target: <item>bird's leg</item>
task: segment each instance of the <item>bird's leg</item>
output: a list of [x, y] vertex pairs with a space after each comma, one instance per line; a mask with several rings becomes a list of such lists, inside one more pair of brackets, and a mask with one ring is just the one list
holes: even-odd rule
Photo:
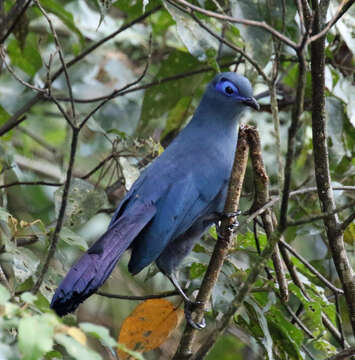
[[228, 226], [228, 230], [232, 232], [233, 232], [239, 227], [239, 223], [237, 219], [237, 215], [238, 217], [241, 213], [241, 211], [239, 210], [235, 212], [230, 212], [219, 214], [218, 221], [215, 222], [217, 235], [219, 237], [221, 237], [222, 234], [221, 233], [220, 221], [224, 218], [235, 218], [234, 222], [230, 225]]
[[186, 320], [190, 325], [191, 326], [196, 329], [204, 329], [206, 325], [204, 317], [200, 323], [198, 323], [193, 321], [191, 316], [193, 311], [195, 307], [199, 303], [191, 301], [189, 298], [182, 289], [179, 284], [174, 273], [173, 274], [168, 275], [167, 276], [172, 283], [176, 289], [180, 294], [184, 300], [184, 308], [185, 318]]

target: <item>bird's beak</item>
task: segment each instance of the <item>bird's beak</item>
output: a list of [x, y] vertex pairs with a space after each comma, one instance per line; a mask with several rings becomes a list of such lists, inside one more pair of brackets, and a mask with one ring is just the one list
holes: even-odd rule
[[243, 100], [243, 102], [244, 104], [258, 111], [260, 108], [260, 106], [254, 97], [250, 97]]

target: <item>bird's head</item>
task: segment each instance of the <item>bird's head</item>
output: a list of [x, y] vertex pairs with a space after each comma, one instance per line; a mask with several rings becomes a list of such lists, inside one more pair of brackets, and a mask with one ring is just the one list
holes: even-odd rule
[[234, 108], [240, 108], [246, 106], [251, 107], [256, 110], [259, 110], [259, 105], [253, 96], [252, 88], [250, 82], [243, 76], [237, 74], [233, 72], [225, 72], [217, 75], [209, 85], [206, 93], [216, 106], [220, 106]]

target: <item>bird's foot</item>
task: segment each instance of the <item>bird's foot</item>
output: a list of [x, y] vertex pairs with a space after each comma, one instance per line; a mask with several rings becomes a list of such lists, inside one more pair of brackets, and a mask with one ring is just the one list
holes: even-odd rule
[[[230, 212], [222, 213], [220, 217], [220, 221], [221, 220], [224, 218], [231, 219], [229, 218], [234, 218], [234, 220], [232, 224], [228, 226], [228, 230], [233, 233], [234, 233], [239, 226], [240, 225], [237, 219], [237, 215], [238, 217], [241, 213], [241, 211], [239, 210], [235, 212]], [[221, 231], [220, 222], [216, 223], [216, 228], [217, 236], [220, 237], [222, 236]]]
[[195, 322], [192, 318], [192, 313], [195, 309], [197, 305], [198, 306], [202, 303], [198, 302], [194, 302], [190, 300], [186, 301], [185, 299], [184, 311], [185, 315], [185, 318], [189, 325], [195, 329], [201, 330], [202, 329], [206, 327], [206, 323], [204, 318], [199, 322]]

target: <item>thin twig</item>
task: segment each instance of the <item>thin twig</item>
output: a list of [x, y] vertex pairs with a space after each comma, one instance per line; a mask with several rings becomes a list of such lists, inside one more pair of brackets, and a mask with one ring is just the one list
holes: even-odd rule
[[0, 45], [0, 56], [6, 68], [14, 78], [24, 86], [31, 89], [43, 94], [44, 94], [48, 91], [46, 89], [42, 89], [35, 86], [27, 82], [20, 78], [12, 68], [6, 61], [5, 51], [4, 47]]
[[[146, 84], [133, 87], [126, 90], [122, 91], [116, 93], [115, 97], [123, 96], [129, 93], [148, 89], [152, 87], [182, 79], [188, 77], [201, 74], [202, 73], [215, 71], [215, 68], [210, 66], [199, 69], [187, 72], [185, 72], [159, 79]], [[88, 103], [100, 101], [105, 100], [107, 97], [113, 95], [111, 94], [93, 98], [87, 99], [74, 98], [75, 103]], [[220, 64], [220, 68], [227, 68], [232, 65], [234, 65], [239, 62], [238, 61], [227, 62], [229, 63]], [[58, 97], [58, 101], [68, 101], [71, 99], [64, 97]]]
[[121, 93], [137, 84], [143, 80], [146, 74], [150, 64], [151, 54], [151, 38], [150, 36], [149, 47], [149, 51], [146, 64], [144, 69], [140, 76], [135, 80], [132, 82], [127, 84], [121, 88], [114, 91], [108, 96], [99, 104], [83, 119], [79, 126], [79, 129], [83, 129], [82, 128], [91, 117], [103, 106], [110, 100], [117, 96], [117, 94]]
[[341, 4], [339, 6], [335, 15], [321, 31], [309, 38], [308, 42], [310, 43], [315, 41], [323, 37], [329, 31], [332, 26], [336, 24], [336, 23], [346, 12], [354, 3], [355, 0], [343, 0]]
[[0, 185], [0, 189], [4, 188], [8, 188], [14, 186], [25, 185], [36, 186], [40, 185], [49, 186], [53, 186], [58, 187], [63, 185], [63, 183], [58, 183], [43, 181], [15, 181], [17, 182], [7, 183], [9, 184]]
[[107, 292], [97, 291], [96, 294], [98, 295], [109, 298], [127, 300], [135, 300], [142, 301], [150, 299], [155, 299], [174, 296], [179, 296], [180, 294], [178, 291], [174, 290], [171, 291], [163, 292], [159, 294], [146, 295], [142, 296], [125, 295], [106, 293]]
[[72, 175], [75, 158], [78, 142], [79, 134], [79, 130], [73, 127], [72, 131], [72, 135], [71, 148], [69, 162], [64, 186], [63, 191], [59, 213], [55, 229], [52, 236], [49, 250], [44, 264], [32, 291], [35, 295], [37, 293], [43, 281], [45, 275], [48, 270], [51, 260], [54, 255], [59, 238], [59, 234], [61, 230], [64, 220], [65, 212], [67, 204], [68, 198]]
[[[131, 27], [137, 23], [142, 21], [162, 8], [158, 6], [150, 11], [149, 11], [126, 24], [125, 24], [115, 31], [109, 35], [94, 44], [71, 60], [66, 64], [67, 68], [72, 66], [81, 60], [90, 53], [106, 42], [110, 40], [122, 32], [126, 30]], [[20, 123], [26, 119], [22, 115], [41, 100], [43, 100], [43, 94], [38, 93], [32, 98], [9, 119], [5, 124], [0, 127], [0, 137], [12, 129]], [[51, 78], [52, 82], [61, 75], [64, 70], [62, 65], [61, 68], [55, 72], [55, 74]]]
[[355, 217], [355, 212], [353, 212], [348, 218], [343, 221], [343, 222], [340, 226], [341, 230], [344, 231], [345, 231], [348, 226], [354, 221]]
[[291, 253], [309, 269], [323, 284], [334, 292], [340, 294], [344, 294], [343, 290], [336, 287], [331, 283], [320, 273], [305, 259], [292, 248], [288, 243], [283, 240], [280, 240], [280, 243]]
[[288, 131], [288, 141], [286, 161], [284, 172], [284, 181], [280, 211], [279, 226], [281, 231], [285, 230], [287, 225], [287, 221], [288, 205], [290, 193], [292, 174], [292, 166], [295, 150], [295, 139], [303, 111], [306, 80], [306, 66], [303, 48], [298, 53], [299, 65], [299, 69], [297, 85], [296, 99], [292, 111], [291, 125]]
[[[190, 11], [183, 9], [180, 7], [177, 8], [190, 15], [199, 25], [201, 27], [205, 30], [212, 36], [230, 48], [243, 56], [256, 70], [263, 79], [267, 82], [269, 82], [269, 80], [265, 73], [256, 61], [255, 61], [242, 49], [225, 39], [225, 38], [214, 32], [195, 16], [193, 11]], [[168, 2], [174, 6], [176, 6], [173, 1], [167, 0]]]
[[209, 17], [216, 18], [223, 21], [227, 21], [233, 23], [237, 23], [249, 26], [259, 27], [265, 30], [286, 44], [295, 49], [297, 49], [297, 44], [288, 38], [266, 23], [252, 20], [241, 19], [232, 17], [227, 15], [223, 15], [212, 11], [206, 10], [200, 7], [194, 5], [184, 0], [174, 0], [175, 3], [178, 3], [189, 9], [196, 11]]
[[97, 165], [91, 170], [87, 173], [85, 175], [81, 176], [81, 179], [88, 179], [90, 177], [110, 160], [116, 155], [112, 153], [107, 156], [101, 161], [100, 161], [98, 165]]
[[[324, 213], [319, 215], [311, 216], [305, 219], [300, 220], [292, 222], [287, 222], [287, 227], [293, 226], [297, 226], [305, 224], [319, 220], [322, 220], [327, 217], [331, 215], [333, 215], [351, 207], [355, 206], [355, 201], [352, 202], [346, 205], [336, 208], [328, 213]], [[355, 213], [353, 213], [343, 222], [346, 222], [350, 219], [349, 225], [355, 217]]]
[[[249, 216], [246, 221], [248, 223], [255, 219], [256, 217], [260, 215], [265, 211], [273, 206], [279, 201], [280, 201], [280, 196], [273, 196], [269, 202], [267, 203], [262, 207], [254, 212], [252, 212]], [[309, 187], [311, 188], [306, 188], [295, 190], [290, 192], [289, 197], [293, 197], [298, 195], [302, 195], [306, 194], [310, 192], [317, 192], [317, 188], [315, 187]], [[355, 186], [341, 186], [339, 187], [333, 187], [333, 191], [355, 191]]]
[[72, 88], [70, 80], [68, 73], [67, 66], [65, 62], [62, 47], [60, 43], [56, 32], [52, 22], [47, 13], [41, 5], [39, 1], [38, 0], [34, 0], [34, 1], [46, 19], [49, 25], [51, 32], [53, 36], [57, 51], [59, 55], [60, 60], [65, 77], [68, 89], [70, 99], [71, 99], [72, 116], [75, 124], [76, 114], [75, 109], [75, 105], [73, 99]]
[[21, 126], [20, 126], [16, 128], [18, 129], [17, 130], [25, 134], [31, 138], [44, 148], [53, 154], [55, 154], [57, 153], [57, 149], [53, 146], [47, 142], [37, 134], [26, 128]]
[[[7, 38], [13, 31], [18, 22], [27, 9], [31, 2], [31, 0], [28, 0], [25, 5], [21, 8], [17, 15], [15, 19], [10, 26], [7, 31], [4, 35], [0, 40], [0, 44], [3, 44]], [[11, 11], [5, 19], [5, 25], [9, 20], [9, 18], [13, 16], [12, 12]], [[13, 10], [16, 11], [18, 10], [16, 9], [15, 9]], [[14, 8], [17, 6], [15, 5], [14, 5]]]
[[325, 360], [345, 360], [350, 358], [350, 356], [355, 355], [355, 346], [352, 347], [347, 349], [346, 349], [340, 352], [335, 355], [328, 358]]

